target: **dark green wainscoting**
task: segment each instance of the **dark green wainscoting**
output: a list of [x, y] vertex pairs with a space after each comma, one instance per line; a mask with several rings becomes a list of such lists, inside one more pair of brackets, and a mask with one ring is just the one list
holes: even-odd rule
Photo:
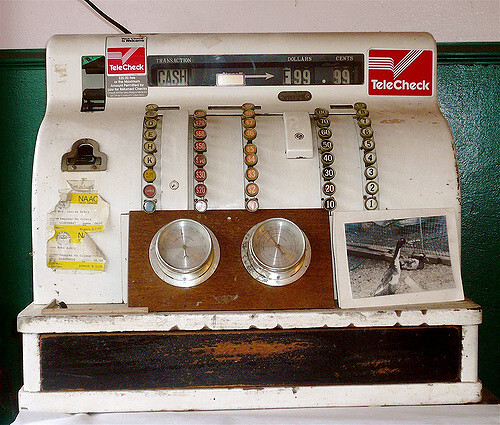
[[22, 372], [21, 339], [16, 330], [16, 317], [20, 310], [32, 301], [31, 224], [30, 220], [32, 164], [36, 134], [44, 114], [46, 101], [45, 62], [45, 50], [25, 50], [21, 51], [0, 51], [0, 219], [3, 230], [0, 237], [0, 423], [8, 423], [17, 410], [17, 392], [22, 384]]
[[[440, 106], [455, 136], [461, 178], [463, 215], [462, 224], [462, 274], [466, 296], [481, 304], [484, 310], [484, 321], [480, 327], [479, 372], [484, 385], [496, 394], [500, 393], [498, 348], [500, 344], [499, 314], [500, 272], [499, 228], [500, 128], [500, 43], [466, 44], [440, 44], [438, 56], [438, 91]], [[32, 300], [30, 198], [32, 163], [36, 134], [45, 110], [46, 95], [44, 50], [2, 50], [0, 54], [0, 135], [1, 216], [2, 230], [0, 237], [0, 316], [0, 422], [9, 422], [16, 410], [16, 394], [22, 383], [22, 362], [20, 337], [16, 331], [16, 315]]]
[[499, 354], [500, 338], [500, 188], [500, 128], [498, 124], [500, 117], [500, 43], [438, 45], [438, 95], [440, 107], [450, 126], [456, 143], [462, 198], [462, 278], [466, 296], [481, 305], [483, 309], [483, 323], [479, 328], [479, 376], [484, 386], [496, 395], [500, 394]]

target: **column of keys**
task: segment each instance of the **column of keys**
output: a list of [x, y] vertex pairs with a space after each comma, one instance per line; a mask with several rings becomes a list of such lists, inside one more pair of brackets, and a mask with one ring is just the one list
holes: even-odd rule
[[146, 108], [143, 126], [143, 137], [142, 141], [143, 145], [142, 170], [142, 208], [147, 213], [152, 213], [160, 207], [159, 202], [159, 196], [160, 192], [157, 188], [155, 181], [159, 181], [160, 165], [160, 150], [159, 148], [161, 136], [162, 118], [158, 112], [159, 107], [155, 104], [147, 104]]
[[250, 212], [256, 212], [259, 208], [258, 198], [256, 197], [259, 191], [259, 186], [255, 182], [258, 177], [258, 172], [255, 166], [258, 162], [257, 147], [253, 142], [257, 137], [255, 113], [255, 105], [251, 103], [246, 103], [242, 105], [242, 121], [244, 144], [243, 149], [244, 157], [244, 161], [247, 168], [245, 172], [245, 178], [246, 182], [245, 187], [245, 208]]
[[204, 213], [208, 208], [208, 200], [206, 199], [207, 189], [205, 182], [207, 175], [206, 169], [204, 168], [207, 162], [207, 158], [205, 154], [207, 150], [206, 140], [207, 134], [205, 129], [207, 124], [206, 118], [207, 114], [205, 110], [198, 109], [193, 112], [193, 145], [194, 155], [193, 162], [195, 167], [194, 172], [194, 206], [197, 212]]
[[328, 211], [333, 211], [337, 206], [335, 198], [333, 196], [336, 190], [336, 187], [332, 180], [335, 176], [335, 172], [332, 166], [335, 160], [335, 155], [331, 152], [333, 149], [333, 144], [331, 140], [332, 133], [330, 127], [329, 110], [322, 108], [315, 108], [314, 115], [315, 122], [318, 129], [317, 133], [319, 140], [319, 151], [322, 168], [321, 172], [323, 181], [322, 188], [322, 195], [323, 207]]
[[361, 138], [361, 143], [360, 150], [364, 167], [363, 175], [364, 179], [364, 206], [366, 210], [375, 210], [379, 208], [379, 202], [377, 196], [379, 189], [378, 179], [377, 158], [375, 150], [374, 132], [371, 126], [371, 121], [366, 103], [362, 102], [357, 102], [353, 105], [356, 112], [355, 116], [359, 130], [359, 135]]

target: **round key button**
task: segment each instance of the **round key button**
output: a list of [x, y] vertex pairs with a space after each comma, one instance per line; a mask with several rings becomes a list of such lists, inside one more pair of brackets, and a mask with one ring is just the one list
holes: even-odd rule
[[259, 191], [259, 187], [258, 186], [256, 183], [250, 183], [246, 185], [245, 191], [247, 195], [253, 197], [257, 195]]
[[245, 118], [242, 122], [243, 127], [246, 128], [253, 128], [256, 126], [256, 122], [255, 119], [251, 118]]
[[379, 190], [379, 186], [377, 182], [375, 181], [369, 181], [365, 186], [365, 191], [370, 195], [375, 195]]
[[366, 167], [364, 173], [365, 177], [370, 180], [376, 178], [378, 174], [378, 171], [376, 167], [370, 166], [368, 167]]
[[373, 152], [366, 152], [363, 157], [364, 163], [367, 165], [371, 165], [375, 163], [377, 158], [376, 159], [376, 154]]
[[195, 201], [195, 208], [199, 213], [203, 213], [207, 211], [208, 207], [208, 203], [207, 200], [203, 199], [199, 199]]
[[371, 139], [363, 139], [362, 144], [362, 148], [367, 151], [369, 151], [373, 150], [375, 146], [375, 142]]
[[255, 110], [255, 105], [252, 103], [245, 103], [242, 105], [242, 109], [245, 110]]
[[314, 110], [314, 114], [315, 118], [319, 119], [321, 118], [325, 118], [329, 116], [329, 111], [323, 108], [317, 108]]
[[203, 167], [206, 165], [207, 161], [207, 159], [205, 155], [201, 154], [197, 154], [194, 158], [194, 164], [198, 167]]
[[360, 109], [356, 111], [356, 116], [358, 119], [361, 118], [368, 117], [369, 115], [369, 111], [366, 109]]
[[199, 141], [195, 141], [194, 146], [193, 145], [195, 151], [201, 153], [205, 152], [207, 149], [206, 143], [203, 141], [197, 140]]
[[203, 129], [196, 129], [194, 132], [194, 138], [198, 140], [204, 140], [207, 136], [207, 134], [205, 130]]
[[197, 119], [199, 118], [201, 119], [205, 119], [207, 115], [206, 111], [201, 109], [198, 109], [193, 112], [193, 117]]
[[329, 139], [332, 135], [332, 133], [330, 129], [326, 128], [320, 128], [318, 131], [318, 136], [322, 139]]
[[207, 173], [205, 169], [203, 168], [197, 168], [194, 172], [194, 177], [196, 181], [201, 182], [205, 181], [207, 177]]
[[146, 197], [149, 198], [153, 198], [156, 194], [156, 189], [154, 185], [148, 184], [143, 188], [143, 192]]
[[333, 211], [336, 207], [336, 202], [334, 198], [332, 197], [330, 197], [325, 199], [323, 205], [324, 209], [328, 210], [329, 211]]
[[323, 165], [330, 165], [334, 162], [335, 158], [333, 154], [329, 152], [326, 152], [321, 155], [321, 161]]
[[254, 119], [255, 117], [255, 111], [251, 109], [247, 109], [242, 112], [242, 118], [245, 119], [250, 118]]
[[249, 168], [248, 167], [245, 173], [245, 176], [248, 181], [253, 181], [257, 179], [258, 177], [258, 170], [252, 167]]
[[373, 136], [373, 129], [370, 127], [365, 127], [360, 130], [360, 134], [362, 138], [369, 138]]
[[153, 111], [158, 111], [158, 105], [156, 104], [148, 104], [147, 106], [146, 104], [145, 110], [148, 111], [152, 110]]
[[336, 187], [334, 183], [332, 182], [326, 182], [323, 186], [322, 190], [325, 195], [327, 196], [331, 196], [335, 193], [336, 189]]
[[245, 129], [243, 133], [245, 139], [249, 141], [250, 141], [254, 140], [257, 136], [257, 131], [253, 128], [247, 128], [249, 129]]
[[247, 200], [246, 199], [245, 206], [248, 212], [254, 212], [258, 211], [259, 207], [258, 199], [252, 198]]
[[362, 109], [366, 109], [367, 107], [366, 103], [362, 102], [357, 102], [354, 104], [354, 108], [356, 111]]
[[258, 158], [256, 154], [248, 154], [246, 155], [245, 156], [245, 163], [246, 165], [251, 167], [256, 165], [258, 161]]
[[333, 179], [335, 176], [335, 172], [333, 168], [329, 167], [325, 167], [322, 169], [322, 173], [323, 179], [328, 181], [329, 180]]
[[151, 141], [147, 141], [143, 144], [143, 148], [144, 152], [148, 153], [152, 153], [156, 152], [157, 148], [156, 143], [155, 143]]
[[145, 120], [150, 119], [157, 119], [158, 117], [158, 112], [155, 110], [147, 110], [145, 113]]
[[149, 154], [143, 157], [143, 164], [147, 167], [154, 167], [156, 164], [156, 158], [153, 154]]
[[251, 143], [248, 143], [244, 146], [244, 150], [245, 154], [256, 154], [257, 152], [257, 146]]
[[361, 128], [369, 127], [371, 124], [371, 119], [367, 117], [363, 117], [359, 119], [358, 120], [358, 126]]
[[325, 128], [329, 127], [331, 123], [329, 119], [330, 118], [318, 118], [317, 123], [316, 121], [317, 126], [321, 128]]
[[153, 182], [156, 178], [156, 173], [155, 171], [151, 169], [148, 169], [144, 171], [143, 176], [144, 180], [149, 183]]
[[156, 202], [152, 200], [145, 200], [143, 204], [143, 210], [147, 213], [152, 213], [155, 211], [156, 207]]
[[199, 197], [203, 197], [205, 196], [207, 192], [207, 188], [205, 184], [200, 183], [196, 185], [194, 189], [195, 195]]
[[207, 123], [205, 119], [201, 118], [196, 118], [198, 119], [194, 119], [193, 124], [194, 128], [198, 128], [203, 129], [206, 127]]
[[324, 139], [320, 141], [320, 150], [323, 152], [328, 152], [332, 150], [333, 148], [333, 143], [330, 141], [332, 140]]
[[144, 122], [144, 126], [148, 129], [154, 130], [157, 126], [157, 120], [153, 119], [146, 119]]
[[151, 141], [153, 141], [157, 138], [157, 134], [155, 130], [148, 130], [144, 132], [144, 139]]
[[374, 210], [378, 208], [378, 202], [376, 198], [375, 197], [371, 197], [365, 200], [365, 208], [368, 210]]

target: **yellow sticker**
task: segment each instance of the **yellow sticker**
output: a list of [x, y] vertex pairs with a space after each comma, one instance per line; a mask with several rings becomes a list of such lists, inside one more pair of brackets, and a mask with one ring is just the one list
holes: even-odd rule
[[56, 240], [60, 243], [65, 240], [69, 240], [69, 243], [80, 243], [85, 236], [86, 235], [85, 231], [81, 231], [78, 229], [68, 229], [67, 227], [59, 226], [55, 226], [55, 235], [49, 240]]
[[97, 193], [71, 193], [71, 203], [74, 204], [98, 204], [98, 198], [99, 198]]
[[104, 225], [56, 225], [55, 224], [54, 229], [56, 232], [61, 231], [75, 232], [75, 231], [88, 233], [89, 232], [96, 232], [103, 231], [104, 229]]
[[105, 262], [87, 262], [69, 261], [65, 261], [47, 260], [47, 266], [53, 269], [70, 269], [89, 270], [93, 270], [104, 271]]
[[105, 256], [93, 240], [90, 234], [103, 231], [109, 215], [109, 204], [103, 200], [93, 186], [94, 182], [86, 179], [67, 181], [72, 190], [60, 189], [60, 199], [48, 216], [48, 230], [52, 235], [47, 242], [46, 263], [48, 267], [54, 269], [77, 270], [88, 273], [104, 271], [106, 260]]

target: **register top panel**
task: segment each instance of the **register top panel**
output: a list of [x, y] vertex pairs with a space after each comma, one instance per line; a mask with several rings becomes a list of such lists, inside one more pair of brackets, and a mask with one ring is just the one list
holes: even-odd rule
[[299, 53], [295, 54], [224, 55], [160, 55], [148, 56], [148, 85], [153, 86], [167, 87], [172, 86], [272, 86], [323, 85], [327, 86], [338, 85], [360, 85], [364, 83], [364, 55], [360, 54], [341, 53], [337, 54], [307, 54]]

